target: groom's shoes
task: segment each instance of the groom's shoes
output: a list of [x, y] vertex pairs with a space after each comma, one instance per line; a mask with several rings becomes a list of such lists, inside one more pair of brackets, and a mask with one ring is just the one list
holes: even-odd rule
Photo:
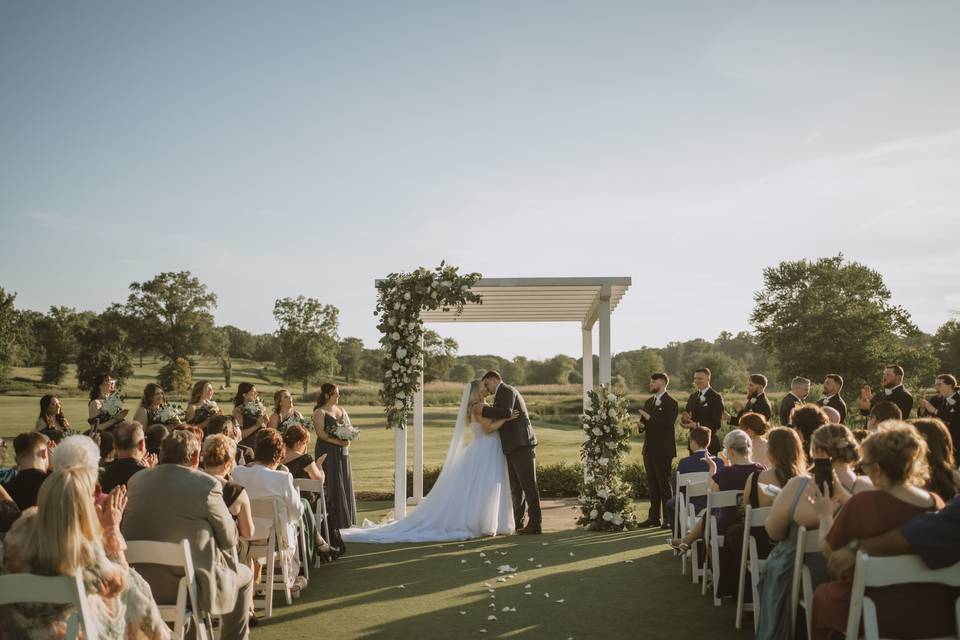
[[527, 526], [521, 528], [516, 531], [516, 534], [521, 535], [537, 535], [542, 533], [542, 530], [540, 526], [527, 525]]
[[661, 523], [659, 519], [649, 519], [642, 522], [638, 523], [638, 528], [647, 528], [660, 527]]

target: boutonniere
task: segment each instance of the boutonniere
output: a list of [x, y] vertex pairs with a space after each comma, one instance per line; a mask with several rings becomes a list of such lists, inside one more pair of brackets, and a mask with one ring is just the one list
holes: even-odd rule
[[660, 407], [662, 403], [662, 402], [661, 398], [656, 398], [654, 404], [655, 407]]
[[701, 396], [700, 402], [702, 406], [707, 404], [707, 400], [705, 396]]
[[884, 392], [884, 393], [887, 397], [888, 396], [892, 395], [893, 390], [891, 389], [886, 389], [885, 387]]
[[748, 399], [748, 404], [752, 404], [751, 405], [755, 402], [756, 398], [754, 397]]
[[955, 397], [951, 396], [946, 399], [946, 403], [948, 406], [952, 406], [957, 403]]

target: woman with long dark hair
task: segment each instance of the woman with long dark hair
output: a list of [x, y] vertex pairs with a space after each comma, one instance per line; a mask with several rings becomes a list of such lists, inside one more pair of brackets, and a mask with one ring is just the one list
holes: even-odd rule
[[144, 388], [140, 402], [134, 414], [133, 421], [140, 423], [145, 429], [150, 426], [161, 422], [158, 416], [162, 408], [166, 403], [165, 393], [161, 385], [154, 383], [148, 383]]
[[240, 445], [246, 447], [255, 447], [256, 437], [258, 431], [267, 425], [268, 420], [267, 411], [259, 398], [258, 391], [252, 383], [242, 381], [238, 386], [236, 394], [233, 401], [234, 407], [232, 414], [236, 422], [241, 428]]
[[63, 412], [61, 402], [58, 396], [54, 395], [44, 395], [40, 400], [40, 412], [35, 425], [35, 431], [44, 432], [48, 431], [53, 432], [67, 432], [70, 428], [70, 424]]
[[340, 395], [337, 385], [325, 382], [321, 387], [313, 414], [313, 423], [317, 438], [314, 457], [319, 461], [323, 455], [323, 471], [325, 478], [325, 490], [330, 531], [330, 544], [338, 549], [341, 554], [346, 550], [338, 529], [349, 528], [357, 523], [356, 504], [352, 481], [352, 473], [349, 455], [350, 441], [332, 437], [326, 429], [335, 427], [339, 423], [349, 423], [349, 417], [344, 409], [338, 406]]
[[91, 426], [107, 430], [124, 420], [128, 413], [128, 409], [122, 408], [110, 416], [110, 412], [104, 411], [104, 401], [117, 391], [116, 381], [109, 372], [100, 374], [96, 377], [90, 391], [88, 409], [88, 421]]
[[927, 444], [927, 455], [926, 460], [929, 471], [929, 478], [924, 488], [940, 496], [945, 502], [950, 500], [960, 492], [960, 472], [958, 472], [954, 456], [954, 444], [950, 433], [945, 423], [937, 418], [921, 418], [910, 421], [923, 437]]
[[202, 429], [206, 428], [210, 418], [216, 415], [223, 413], [218, 405], [213, 399], [214, 389], [211, 383], [207, 380], [199, 380], [194, 385], [191, 392], [190, 400], [185, 413], [185, 419], [186, 423], [195, 425]]

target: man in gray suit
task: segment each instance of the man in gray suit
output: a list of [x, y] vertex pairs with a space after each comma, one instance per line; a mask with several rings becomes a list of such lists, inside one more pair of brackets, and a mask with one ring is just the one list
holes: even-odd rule
[[[499, 430], [503, 452], [506, 457], [517, 533], [521, 535], [540, 534], [542, 530], [541, 508], [536, 476], [535, 458], [536, 436], [532, 427], [523, 397], [515, 388], [503, 382], [499, 372], [489, 371], [483, 377], [481, 382], [486, 393], [494, 396], [493, 406], [484, 406], [481, 413], [486, 419], [507, 420]], [[529, 521], [527, 526], [523, 526], [525, 505]], [[520, 413], [516, 419], [510, 419], [514, 409]]]
[[[161, 444], [161, 465], [136, 473], [128, 483], [128, 501], [121, 527], [125, 539], [178, 543], [185, 538], [189, 540], [199, 589], [199, 605], [203, 611], [223, 618], [222, 638], [245, 640], [249, 637], [248, 616], [252, 600], [252, 574], [249, 568], [236, 562], [232, 551], [239, 541], [237, 528], [224, 502], [221, 483], [216, 478], [197, 470], [201, 445], [191, 432], [174, 430]], [[179, 579], [183, 574], [169, 567], [148, 564], [136, 567], [150, 585], [155, 599], [160, 604], [175, 603]]]

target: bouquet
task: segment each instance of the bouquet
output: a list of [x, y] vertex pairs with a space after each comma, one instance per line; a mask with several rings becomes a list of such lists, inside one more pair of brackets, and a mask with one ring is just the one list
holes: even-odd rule
[[183, 423], [184, 417], [184, 412], [180, 405], [174, 404], [167, 404], [160, 407], [155, 418], [157, 422], [166, 425], [178, 425]]
[[106, 397], [101, 403], [98, 417], [102, 420], [108, 420], [116, 416], [123, 408], [123, 397], [118, 391]]
[[217, 403], [212, 400], [205, 400], [197, 407], [193, 421], [194, 424], [199, 424], [219, 413], [219, 408]]
[[266, 415], [267, 409], [258, 397], [246, 403], [241, 406], [241, 411], [244, 417], [258, 419]]
[[325, 425], [324, 430], [331, 437], [347, 441], [351, 441], [359, 439], [360, 431], [352, 425], [348, 416], [344, 413], [342, 418], [331, 425]]
[[291, 426], [299, 425], [306, 429], [309, 433], [313, 428], [312, 420], [304, 417], [299, 411], [294, 410], [286, 419], [281, 420], [278, 424], [277, 429], [280, 434], [284, 435]]

